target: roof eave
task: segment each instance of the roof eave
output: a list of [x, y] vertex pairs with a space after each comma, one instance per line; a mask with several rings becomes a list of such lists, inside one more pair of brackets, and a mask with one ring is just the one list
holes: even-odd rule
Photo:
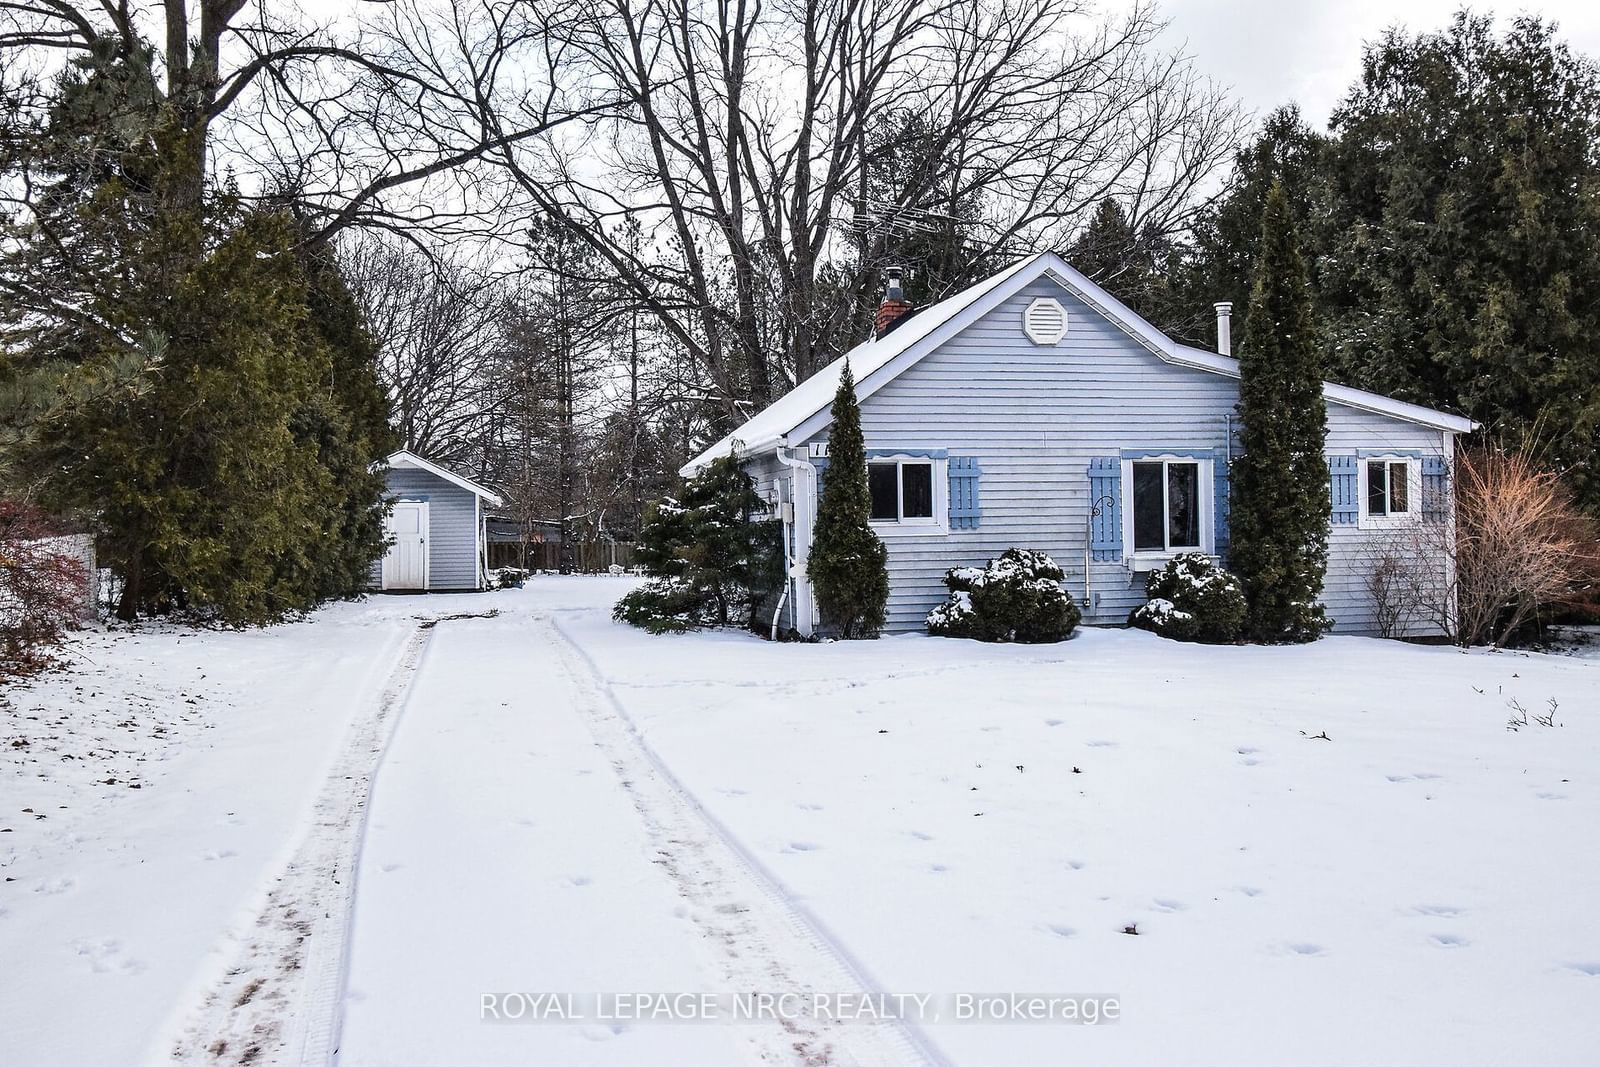
[[478, 484], [460, 476], [406, 449], [401, 449], [389, 455], [385, 461], [391, 468], [398, 462], [432, 474], [472, 493], [495, 507], [503, 506], [504, 502], [499, 495]]

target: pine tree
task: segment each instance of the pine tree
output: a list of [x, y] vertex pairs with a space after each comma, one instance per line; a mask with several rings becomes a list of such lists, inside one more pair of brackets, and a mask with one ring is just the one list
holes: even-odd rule
[[1148, 321], [1165, 323], [1169, 329], [1180, 310], [1170, 307], [1174, 295], [1169, 280], [1174, 273], [1175, 248], [1170, 240], [1157, 232], [1137, 232], [1121, 205], [1111, 196], [1099, 201], [1089, 221], [1072, 244], [1068, 257], [1074, 266]]
[[852, 374], [847, 361], [832, 407], [828, 473], [819, 507], [808, 566], [823, 623], [838, 630], [845, 639], [875, 637], [884, 625], [888, 595], [887, 550], [869, 526], [870, 506], [865, 449]]
[[1261, 244], [1241, 349], [1239, 399], [1241, 454], [1234, 461], [1231, 472], [1230, 567], [1242, 580], [1249, 607], [1245, 626], [1252, 639], [1267, 642], [1314, 640], [1327, 626], [1319, 603], [1326, 568], [1330, 496], [1324, 446], [1327, 430], [1318, 345], [1314, 335], [1308, 281], [1285, 188], [1277, 182], [1267, 197], [1262, 223]]
[[615, 617], [658, 632], [676, 631], [706, 625], [726, 626], [735, 621], [759, 629], [753, 610], [782, 585], [781, 523], [762, 516], [768, 510], [737, 453], [712, 461], [688, 482], [680, 499], [665, 498], [656, 505], [641, 531], [638, 558], [660, 580], [631, 593], [619, 602]]
[[1313, 299], [1320, 306], [1317, 266], [1323, 261], [1328, 238], [1319, 220], [1329, 193], [1329, 140], [1306, 125], [1297, 106], [1288, 105], [1268, 114], [1255, 138], [1238, 150], [1225, 192], [1199, 212], [1183, 266], [1171, 275], [1172, 294], [1157, 323], [1175, 335], [1213, 349], [1217, 339], [1213, 304], [1227, 300], [1242, 312], [1250, 297], [1256, 259], [1260, 249], [1261, 223], [1268, 194], [1275, 183], [1283, 183], [1313, 284]]

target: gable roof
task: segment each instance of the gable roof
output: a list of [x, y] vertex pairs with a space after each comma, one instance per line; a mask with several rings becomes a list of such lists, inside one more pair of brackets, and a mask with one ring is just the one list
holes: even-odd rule
[[[1167, 363], [1238, 378], [1238, 359], [1175, 342], [1053, 252], [1043, 252], [1026, 257], [1002, 271], [942, 301], [925, 308], [887, 336], [862, 343], [822, 369], [681, 468], [680, 473], [687, 477], [712, 460], [728, 454], [736, 441], [745, 454], [761, 454], [784, 444], [789, 439], [803, 441], [831, 422], [830, 406], [847, 360], [856, 378], [857, 399], [865, 400], [912, 365], [1040, 277], [1047, 275]], [[1323, 393], [1328, 401], [1447, 431], [1465, 433], [1477, 428], [1473, 420], [1342, 385], [1324, 382]]]
[[389, 467], [419, 469], [436, 476], [476, 495], [486, 501], [492, 506], [500, 506], [503, 502], [501, 497], [480, 485], [443, 468], [409, 451], [401, 449], [387, 457], [386, 462]]

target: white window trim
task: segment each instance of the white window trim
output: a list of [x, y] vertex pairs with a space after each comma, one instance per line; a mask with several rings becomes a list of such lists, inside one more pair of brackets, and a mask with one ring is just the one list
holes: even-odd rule
[[[1156, 570], [1177, 555], [1196, 552], [1215, 556], [1214, 472], [1213, 459], [1170, 453], [1161, 453], [1123, 459], [1121, 475], [1123, 556], [1129, 569], [1135, 571]], [[1192, 547], [1134, 551], [1133, 473], [1134, 462], [1158, 462], [1167, 463], [1194, 463], [1198, 468], [1200, 546]], [[1164, 505], [1164, 542], [1166, 538], [1167, 518]], [[1163, 471], [1163, 493], [1167, 491], [1168, 482]]]
[[893, 463], [897, 466], [896, 483], [899, 498], [898, 510], [903, 513], [903, 481], [898, 468], [909, 463], [931, 465], [933, 517], [892, 520], [870, 520], [870, 527], [881, 537], [896, 537], [942, 535], [949, 533], [948, 460], [906, 453], [894, 454], [874, 454], [868, 458], [868, 465]]
[[[1401, 454], [1364, 454], [1357, 457], [1358, 483], [1357, 487], [1358, 529], [1392, 529], [1416, 524], [1420, 521], [1422, 506], [1421, 460], [1417, 457]], [[1407, 464], [1407, 511], [1398, 513], [1390, 512], [1384, 515], [1370, 515], [1368, 509], [1369, 463], [1382, 462], [1388, 464], [1403, 462]]]

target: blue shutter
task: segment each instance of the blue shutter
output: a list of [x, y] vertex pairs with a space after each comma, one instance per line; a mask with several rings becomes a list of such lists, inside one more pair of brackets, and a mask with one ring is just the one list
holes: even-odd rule
[[825, 476], [829, 463], [828, 457], [812, 457], [811, 462], [815, 468], [816, 473], [817, 499], [820, 505], [823, 493]]
[[1090, 547], [1094, 561], [1113, 562], [1122, 560], [1123, 552], [1121, 509], [1121, 457], [1092, 457], [1089, 466], [1089, 502], [1092, 514]]
[[1214, 501], [1214, 551], [1219, 556], [1226, 556], [1229, 544], [1230, 490], [1230, 462], [1227, 449], [1215, 449], [1213, 460]]
[[1447, 520], [1450, 503], [1446, 458], [1440, 455], [1427, 455], [1421, 459], [1422, 503], [1422, 514], [1425, 521], [1439, 524]]
[[1331, 525], [1353, 525], [1359, 522], [1359, 486], [1356, 457], [1347, 455], [1329, 455], [1327, 461], [1330, 471]]
[[951, 529], [977, 529], [980, 524], [979, 484], [980, 469], [976, 457], [966, 456], [955, 456], [948, 459], [949, 505], [949, 524]]

